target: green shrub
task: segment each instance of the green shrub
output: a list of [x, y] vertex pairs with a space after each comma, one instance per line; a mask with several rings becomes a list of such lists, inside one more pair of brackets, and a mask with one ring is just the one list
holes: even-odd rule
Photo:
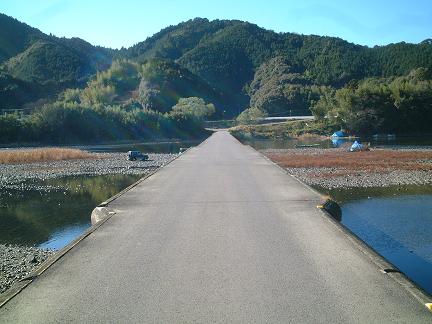
[[264, 111], [256, 107], [252, 107], [243, 111], [237, 118], [237, 122], [240, 124], [253, 124], [267, 117], [267, 113]]

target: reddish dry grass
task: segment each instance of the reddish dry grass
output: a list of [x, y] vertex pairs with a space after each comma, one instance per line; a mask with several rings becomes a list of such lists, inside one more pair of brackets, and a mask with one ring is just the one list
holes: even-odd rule
[[340, 168], [349, 170], [370, 171], [377, 172], [395, 170], [432, 170], [432, 152], [424, 151], [406, 151], [384, 150], [377, 150], [362, 152], [355, 152], [335, 151], [330, 150], [321, 154], [305, 154], [298, 153], [294, 154], [286, 153], [271, 153], [267, 154], [269, 158], [284, 167], [293, 168]]
[[10, 150], [0, 151], [0, 164], [27, 163], [37, 162], [52, 161], [68, 160], [75, 159], [85, 159], [96, 158], [96, 155], [80, 150], [76, 149], [58, 148], [40, 148], [36, 149], [32, 149]]

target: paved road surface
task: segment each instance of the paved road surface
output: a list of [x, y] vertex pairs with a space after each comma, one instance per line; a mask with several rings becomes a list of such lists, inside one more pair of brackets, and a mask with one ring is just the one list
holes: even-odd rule
[[115, 323], [353, 323], [432, 323], [432, 314], [397, 283], [379, 270], [343, 233], [316, 208], [319, 197], [251, 149], [242, 145], [226, 132], [218, 132], [200, 146], [193, 149], [115, 201], [110, 205], [117, 213], [0, 310], [0, 323], [62, 323], [66, 322]]

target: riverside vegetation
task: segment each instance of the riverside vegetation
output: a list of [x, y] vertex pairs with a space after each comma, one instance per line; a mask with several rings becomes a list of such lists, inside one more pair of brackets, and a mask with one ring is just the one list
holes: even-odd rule
[[178, 103], [174, 104], [169, 112], [164, 113], [150, 109], [143, 109], [138, 102], [132, 99], [123, 99], [133, 90], [139, 81], [140, 75], [147, 73], [148, 69], [152, 69], [152, 64], [142, 65], [128, 61], [115, 61], [107, 71], [97, 73], [95, 79], [91, 80], [84, 89], [67, 89], [59, 94], [56, 101], [44, 105], [27, 116], [10, 115], [0, 116], [0, 141], [4, 143], [11, 142], [50, 142], [65, 143], [133, 139], [143, 139], [203, 137], [207, 133], [200, 127], [202, 119], [214, 113], [214, 105], [206, 104], [202, 99], [194, 97], [188, 98], [179, 98]]

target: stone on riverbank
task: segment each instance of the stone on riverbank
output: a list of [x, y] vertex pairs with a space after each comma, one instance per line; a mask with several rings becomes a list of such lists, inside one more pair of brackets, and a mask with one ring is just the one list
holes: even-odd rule
[[41, 190], [53, 190], [57, 189], [35, 184], [40, 180], [45, 180], [70, 176], [93, 175], [126, 174], [144, 175], [153, 171], [166, 164], [174, 158], [175, 154], [149, 154], [149, 159], [145, 161], [128, 161], [125, 153], [97, 153], [102, 158], [94, 159], [86, 159], [46, 162], [31, 163], [11, 164], [0, 164], [0, 191], [5, 192], [8, 190], [28, 190], [32, 189]]
[[4, 293], [7, 289], [11, 287], [13, 283], [22, 279], [27, 276], [55, 252], [50, 250], [44, 250], [34, 247], [27, 247], [21, 246], [0, 244], [0, 293]]

